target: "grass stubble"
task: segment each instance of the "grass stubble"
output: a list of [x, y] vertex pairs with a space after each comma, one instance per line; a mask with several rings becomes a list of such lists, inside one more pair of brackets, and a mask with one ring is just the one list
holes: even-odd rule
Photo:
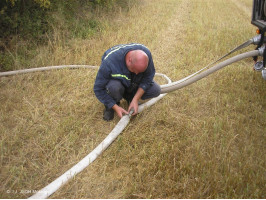
[[[128, 126], [112, 145], [89, 167], [54, 194], [51, 198], [265, 198], [265, 91], [263, 87], [265, 83], [260, 74], [252, 70], [252, 58], [232, 65], [190, 86], [167, 95], [164, 99], [133, 118]], [[61, 70], [54, 72], [48, 72], [22, 75], [0, 79], [0, 124], [1, 146], [1, 198], [25, 198], [32, 195], [32, 190], [40, 189], [62, 174], [85, 156], [105, 138], [119, 120], [116, 116], [113, 122], [102, 121], [103, 106], [96, 100], [92, 90], [97, 70]], [[237, 6], [233, 0], [224, 1], [198, 0], [187, 1], [183, 0], [150, 1], [144, 0], [139, 5], [133, 6], [128, 14], [122, 12], [110, 22], [105, 18], [106, 26], [99, 34], [88, 40], [76, 40], [64, 41], [60, 35], [53, 37], [48, 47], [40, 47], [40, 52], [35, 61], [41, 66], [65, 64], [82, 64], [99, 65], [102, 52], [115, 44], [134, 42], [142, 43], [149, 47], [152, 53], [157, 72], [164, 73], [173, 80], [177, 80], [201, 68], [246, 40], [254, 36], [255, 29], [250, 23], [250, 18], [244, 10], [250, 3], [246, 0], [241, 0]]]

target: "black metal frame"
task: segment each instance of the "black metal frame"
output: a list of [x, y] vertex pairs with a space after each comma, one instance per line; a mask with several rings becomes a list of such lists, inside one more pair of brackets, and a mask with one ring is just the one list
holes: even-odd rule
[[266, 27], [266, 4], [265, 2], [266, 0], [253, 0], [253, 8], [252, 19], [251, 23], [256, 26], [261, 30], [264, 29], [265, 31]]

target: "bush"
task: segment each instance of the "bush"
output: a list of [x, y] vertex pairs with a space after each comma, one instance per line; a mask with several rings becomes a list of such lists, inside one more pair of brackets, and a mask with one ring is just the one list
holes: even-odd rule
[[9, 37], [15, 34], [25, 38], [27, 37], [34, 38], [39, 38], [42, 34], [48, 30], [46, 24], [48, 19], [46, 14], [48, 9], [47, 4], [40, 4], [35, 1], [31, 0], [12, 0], [7, 1], [1, 1], [0, 6], [0, 26], [2, 27], [0, 30], [0, 37], [5, 38]]
[[102, 13], [110, 15], [114, 15], [116, 12], [111, 11], [116, 7], [127, 8], [130, 2], [135, 1], [136, 0], [52, 0], [0, 0], [0, 53], [0, 71], [11, 70], [16, 67], [15, 64], [19, 65], [29, 59], [28, 54], [23, 53], [20, 57], [20, 52], [25, 50], [21, 45], [17, 45], [16, 42], [23, 41], [27, 44], [26, 50], [30, 52], [29, 54], [34, 54], [34, 48], [38, 48], [39, 45], [46, 45], [47, 41], [54, 37], [54, 32], [65, 40], [74, 38], [87, 39], [102, 29], [101, 21], [100, 23], [98, 16]]

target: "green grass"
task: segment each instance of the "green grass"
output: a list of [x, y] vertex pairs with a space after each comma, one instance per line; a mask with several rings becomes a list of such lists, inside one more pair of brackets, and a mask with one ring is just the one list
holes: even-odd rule
[[[133, 118], [128, 126], [113, 144], [92, 164], [52, 196], [52, 198], [265, 198], [265, 100], [266, 94], [264, 89], [265, 83], [260, 73], [253, 71], [253, 59], [247, 59], [227, 67], [192, 85], [169, 94], [156, 104]], [[22, 75], [0, 79], [0, 124], [1, 146], [1, 198], [26, 198], [33, 194], [19, 193], [24, 190], [38, 190], [45, 186], [63, 173], [85, 156], [105, 138], [119, 120], [117, 115], [112, 123], [101, 120], [103, 107], [97, 100], [92, 91], [94, 80], [97, 72], [93, 70], [61, 70], [57, 71]], [[34, 55], [31, 66], [43, 66], [65, 64], [82, 64], [99, 65], [102, 54], [106, 49], [116, 44], [134, 42], [144, 43], [152, 52], [157, 72], [164, 73], [173, 80], [178, 80], [203, 67], [255, 35], [255, 27], [250, 24], [250, 17], [241, 9], [251, 5], [247, 0], [240, 0], [238, 7], [234, 1], [186, 0], [144, 0], [138, 5], [133, 5], [128, 13], [120, 12], [115, 18], [101, 17], [103, 28], [90, 39], [74, 38], [68, 41], [58, 30], [47, 46], [41, 46]], [[126, 108], [126, 102], [121, 103]], [[252, 50], [254, 46], [246, 50]]]

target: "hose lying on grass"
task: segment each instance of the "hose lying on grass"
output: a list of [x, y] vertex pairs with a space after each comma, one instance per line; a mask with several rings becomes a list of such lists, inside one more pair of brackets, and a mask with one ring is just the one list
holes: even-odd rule
[[[104, 140], [89, 154], [73, 167], [61, 176], [38, 192], [34, 195], [30, 197], [34, 199], [41, 198], [47, 198], [56, 191], [70, 179], [80, 172], [96, 159], [116, 138], [123, 130], [129, 122], [131, 114], [122, 117], [116, 126]], [[143, 111], [143, 109], [152, 105], [162, 98], [167, 93], [174, 91], [189, 85], [207, 76], [224, 67], [233, 63], [241, 60], [245, 58], [261, 55], [259, 50], [252, 51], [235, 56], [216, 65], [199, 74], [196, 74], [203, 70], [201, 70], [181, 80], [171, 83], [171, 81], [166, 75], [160, 74], [156, 74], [164, 77], [169, 83], [161, 86], [161, 95], [156, 98], [154, 98], [147, 102], [139, 106], [139, 112]], [[52, 69], [75, 68], [92, 68], [94, 69], [98, 67], [86, 65], [65, 65], [63, 66], [53, 66], [40, 68], [36, 68], [0, 73], [0, 77], [32, 72], [52, 70]]]
[[223, 68], [224, 67], [229, 65], [233, 63], [241, 60], [246, 58], [260, 55], [260, 54], [259, 50], [255, 50], [249, 52], [243, 53], [228, 59], [208, 69], [203, 72], [181, 82], [179, 81], [173, 82], [169, 84], [163, 85], [161, 85], [161, 93], [167, 93], [180, 89], [189, 85], [211, 74]]
[[6, 76], [10, 76], [14, 75], [23, 74], [27, 73], [40, 72], [59, 69], [71, 69], [86, 68], [95, 69], [99, 68], [97, 66], [83, 65], [61, 65], [59, 66], [51, 66], [35, 68], [25, 69], [13, 71], [2, 72], [0, 73], [0, 77]]
[[[66, 183], [77, 174], [87, 167], [89, 165], [108, 147], [118, 136], [124, 129], [127, 125], [129, 123], [132, 112], [131, 111], [129, 115], [124, 115], [117, 124], [114, 128], [104, 140], [90, 153], [85, 157], [78, 163], [62, 175], [54, 181], [39, 191], [34, 195], [29, 198], [36, 199], [43, 199], [48, 197], [56, 191], [62, 186]], [[167, 94], [162, 94], [157, 97], [150, 100], [145, 103], [140, 105], [139, 108], [138, 112], [142, 112], [145, 108], [149, 107], [165, 96]], [[171, 83], [171, 80], [166, 76], [162, 74], [155, 74], [163, 77], [169, 82], [167, 83]]]

